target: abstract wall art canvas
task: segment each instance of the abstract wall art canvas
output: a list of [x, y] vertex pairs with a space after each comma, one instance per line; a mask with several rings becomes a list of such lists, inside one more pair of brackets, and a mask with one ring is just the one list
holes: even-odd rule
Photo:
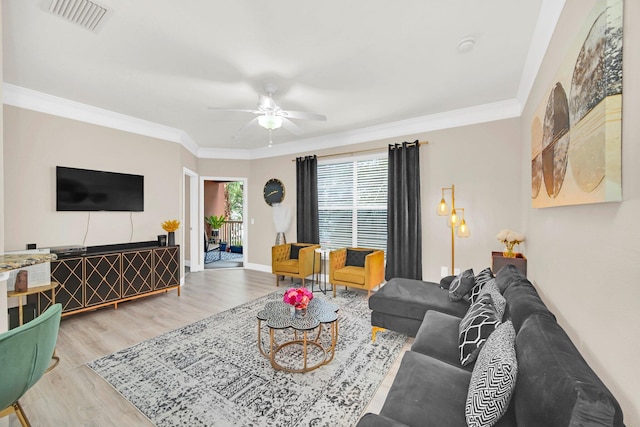
[[531, 125], [532, 167], [532, 204], [533, 208], [622, 201], [621, 168], [622, 72], [622, 44], [623, 0], [597, 0], [595, 6], [566, 56], [551, 86], [535, 112]]

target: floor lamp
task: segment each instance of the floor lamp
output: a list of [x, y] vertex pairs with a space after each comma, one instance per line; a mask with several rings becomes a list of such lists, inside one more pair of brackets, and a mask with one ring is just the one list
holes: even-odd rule
[[[463, 238], [469, 237], [470, 235], [469, 229], [464, 218], [464, 208], [455, 208], [455, 187], [452, 183], [451, 187], [447, 187], [441, 188], [442, 196], [440, 203], [437, 209], [437, 214], [440, 216], [448, 216], [448, 224], [451, 229], [451, 270], [450, 274], [454, 276], [455, 256], [455, 242], [456, 228], [457, 230], [457, 236]], [[446, 190], [451, 190], [451, 209], [450, 211], [445, 199], [444, 194]], [[457, 212], [461, 211], [461, 215]]]

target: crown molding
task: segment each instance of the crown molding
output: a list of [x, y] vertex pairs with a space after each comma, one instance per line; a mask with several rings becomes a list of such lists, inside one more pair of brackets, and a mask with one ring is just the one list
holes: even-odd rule
[[566, 2], [566, 0], [544, 0], [542, 4], [525, 63], [522, 73], [519, 87], [517, 93], [516, 98], [524, 108], [534, 84], [537, 75], [543, 61], [559, 19]]
[[183, 130], [148, 121], [119, 113], [81, 103], [29, 89], [4, 82], [2, 87], [3, 93], [2, 103], [5, 104], [88, 123], [125, 131], [168, 141], [179, 143], [196, 156], [198, 146]]
[[476, 106], [378, 125], [317, 137], [302, 139], [269, 147], [264, 147], [253, 149], [218, 149], [202, 148], [198, 150], [198, 158], [233, 159], [244, 159], [248, 160], [298, 154], [302, 152], [315, 151], [324, 149], [422, 133], [438, 130], [519, 117], [523, 106], [515, 99], [492, 103]]
[[318, 150], [426, 132], [515, 117], [520, 114], [522, 107], [516, 99], [508, 100], [378, 125], [317, 137], [302, 139], [272, 146], [253, 149], [226, 149], [199, 147], [185, 131], [59, 97], [3, 82], [3, 103], [14, 106], [147, 136], [178, 143], [182, 145], [198, 158], [249, 160], [287, 155], [294, 155], [301, 152]]

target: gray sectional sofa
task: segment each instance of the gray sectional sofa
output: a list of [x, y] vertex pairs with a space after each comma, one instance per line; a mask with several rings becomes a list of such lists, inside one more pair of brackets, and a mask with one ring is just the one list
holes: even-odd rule
[[[372, 326], [382, 327], [416, 337], [410, 350], [405, 353], [395, 379], [379, 414], [364, 414], [357, 427], [389, 427], [393, 426], [446, 427], [467, 426], [467, 396], [475, 367], [473, 363], [461, 367], [459, 347], [459, 325], [470, 304], [466, 299], [450, 303], [447, 290], [434, 283], [403, 279], [393, 279], [369, 299], [369, 305], [372, 310]], [[499, 271], [494, 283], [506, 301], [506, 308], [503, 318], [505, 330], [508, 323], [515, 336], [514, 359], [517, 359], [517, 371], [514, 375], [515, 386], [512, 390], [506, 412], [495, 422], [477, 425], [518, 426], [623, 426], [623, 415], [618, 402], [585, 361], [544, 303], [531, 283], [511, 264]]]

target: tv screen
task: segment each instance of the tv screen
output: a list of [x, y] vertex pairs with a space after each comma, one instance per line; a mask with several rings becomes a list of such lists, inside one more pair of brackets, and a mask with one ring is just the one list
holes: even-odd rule
[[81, 169], [56, 166], [56, 211], [144, 211], [144, 176], [138, 175]]

